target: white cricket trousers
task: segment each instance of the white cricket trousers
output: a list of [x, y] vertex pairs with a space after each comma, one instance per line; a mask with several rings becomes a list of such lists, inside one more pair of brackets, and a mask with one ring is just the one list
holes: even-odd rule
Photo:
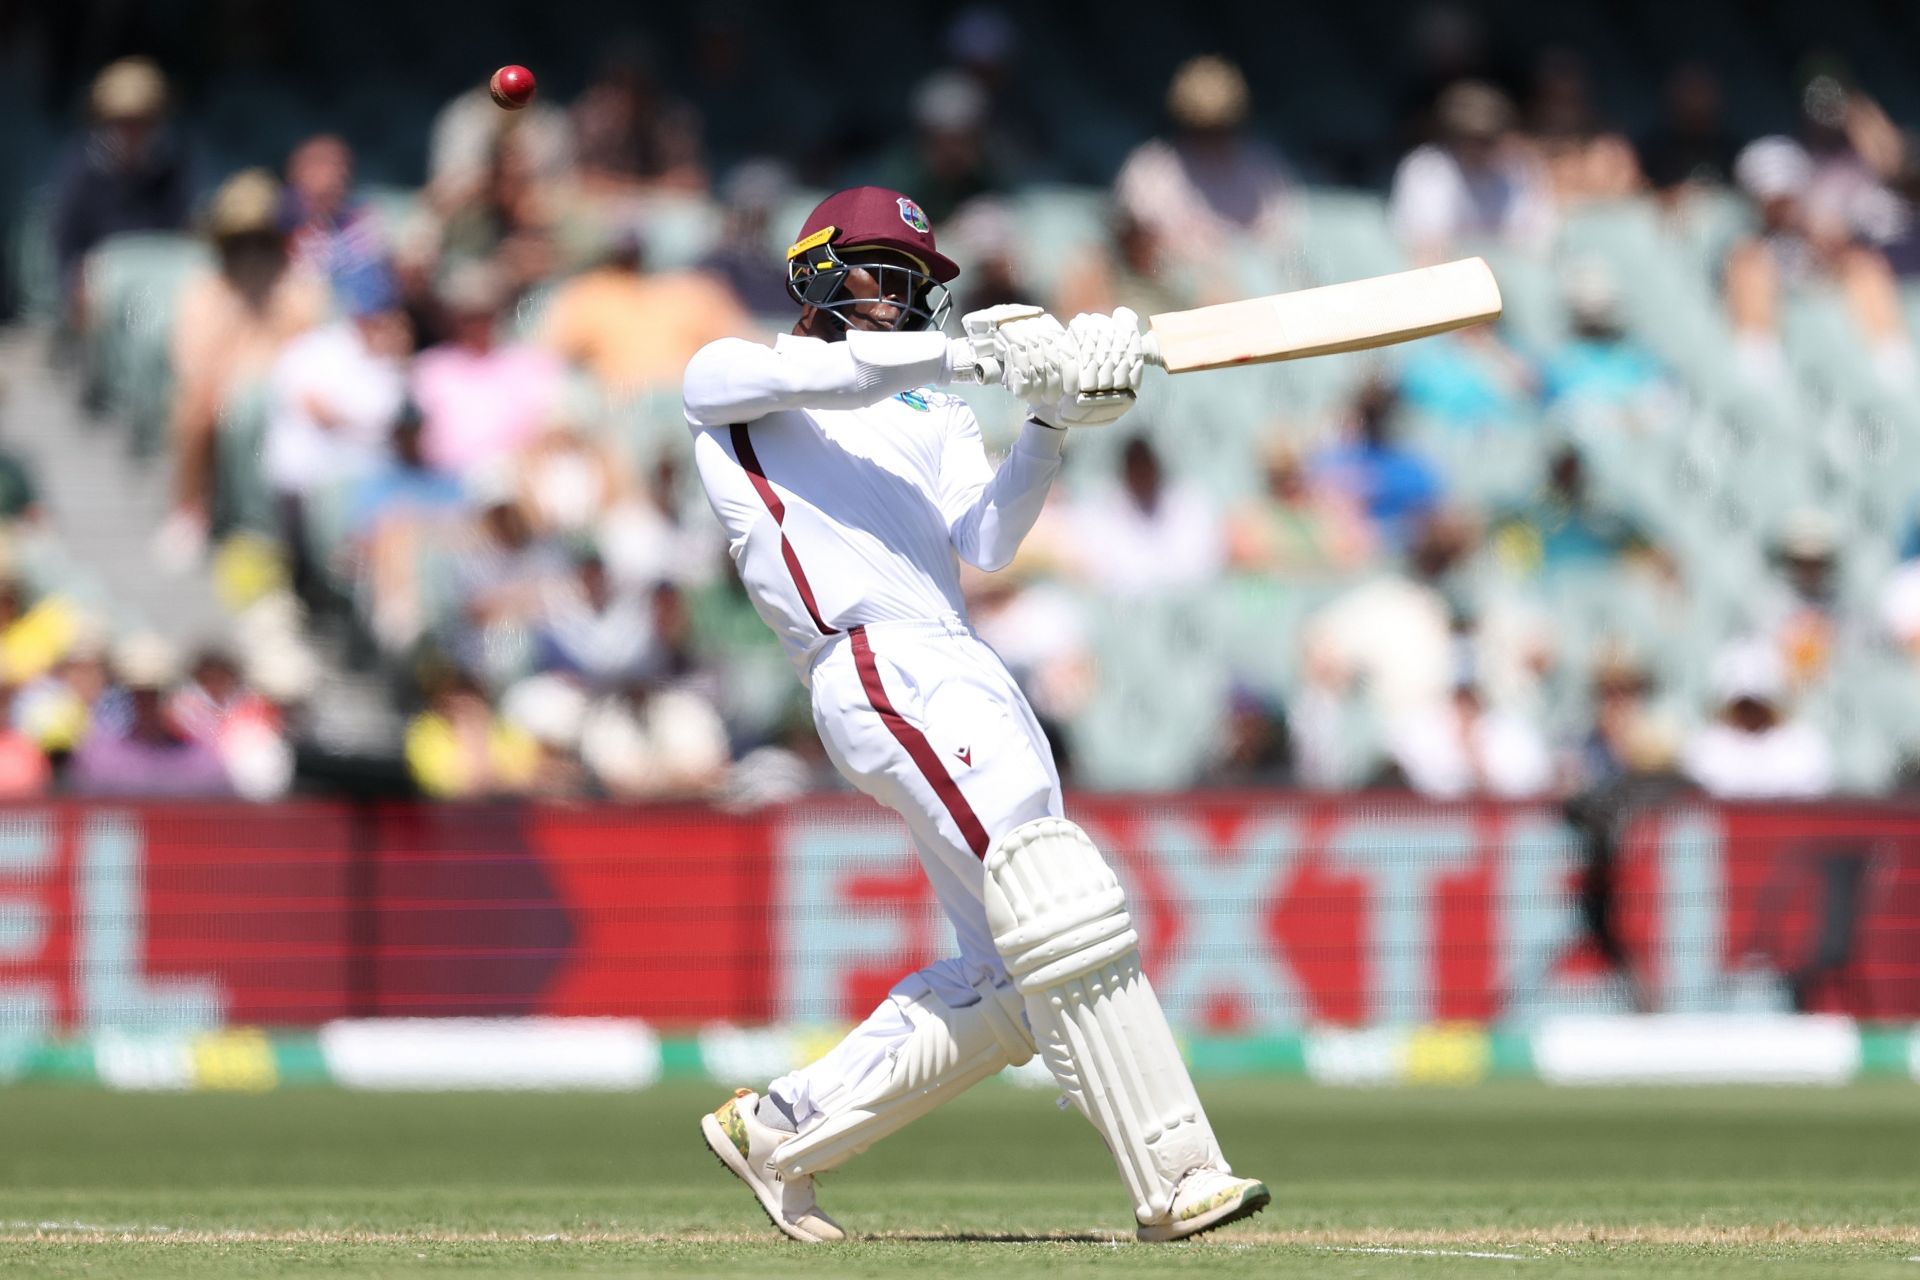
[[[1022, 824], [1044, 816], [1064, 817], [1060, 786], [1050, 747], [1023, 693], [997, 655], [957, 615], [931, 621], [875, 623], [832, 637], [810, 671], [814, 721], [830, 758], [850, 783], [904, 817], [936, 897], [954, 926], [960, 952], [903, 979], [902, 987], [923, 982], [952, 1007], [965, 1007], [979, 998], [973, 981], [985, 974], [1004, 985], [1007, 975], [985, 922], [983, 859], [993, 839]], [[890, 1052], [907, 1039], [912, 1026], [890, 998], [836, 1047], [814, 1063], [773, 1081], [768, 1090], [802, 1126], [887, 1066]]]

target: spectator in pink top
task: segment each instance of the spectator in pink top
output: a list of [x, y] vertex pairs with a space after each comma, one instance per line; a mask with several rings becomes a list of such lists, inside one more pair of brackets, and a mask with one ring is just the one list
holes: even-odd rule
[[459, 269], [449, 279], [441, 295], [453, 335], [451, 340], [422, 352], [415, 361], [412, 390], [424, 417], [423, 446], [428, 461], [439, 470], [464, 476], [506, 457], [534, 438], [558, 404], [563, 385], [563, 368], [556, 355], [524, 342], [498, 342], [497, 331], [507, 299], [504, 284], [493, 270], [476, 264]]

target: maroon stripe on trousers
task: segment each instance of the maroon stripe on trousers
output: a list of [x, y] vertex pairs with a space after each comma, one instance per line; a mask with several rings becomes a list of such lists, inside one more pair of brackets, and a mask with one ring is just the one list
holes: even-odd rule
[[947, 809], [975, 855], [985, 859], [990, 843], [987, 832], [933, 747], [921, 731], [905, 719], [893, 706], [884, 688], [864, 626], [853, 626], [848, 632], [861, 682], [870, 703], [890, 732], [907, 752]]
[[[785, 513], [784, 504], [766, 476], [753, 447], [748, 426], [744, 424], [733, 424], [730, 428], [731, 440], [737, 460], [747, 473], [756, 491], [774, 519], [777, 526], [783, 525]], [[820, 615], [815, 596], [793, 546], [782, 531], [781, 546], [783, 559], [812, 621], [823, 635], [837, 634], [837, 630], [827, 625]]]

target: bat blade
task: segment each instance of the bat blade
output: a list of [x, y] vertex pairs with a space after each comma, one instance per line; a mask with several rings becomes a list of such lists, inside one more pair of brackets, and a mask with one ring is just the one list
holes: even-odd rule
[[1407, 341], [1495, 319], [1502, 313], [1499, 287], [1485, 261], [1477, 257], [1389, 275], [1150, 317], [1149, 357], [1173, 374], [1363, 350]]

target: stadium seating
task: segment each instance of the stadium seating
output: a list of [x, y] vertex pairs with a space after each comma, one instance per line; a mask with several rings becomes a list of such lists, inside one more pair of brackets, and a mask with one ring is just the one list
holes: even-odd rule
[[[1911, 468], [1874, 462], [1908, 457], [1920, 433], [1913, 408], [1879, 388], [1836, 298], [1817, 293], [1793, 299], [1784, 336], [1794, 383], [1789, 395], [1757, 395], [1732, 372], [1711, 266], [1745, 222], [1736, 202], [1710, 198], [1676, 215], [1642, 199], [1587, 207], [1570, 216], [1546, 258], [1486, 245], [1508, 301], [1504, 340], [1536, 358], [1554, 350], [1567, 334], [1561, 272], [1596, 261], [1612, 269], [1631, 330], [1678, 375], [1684, 396], [1645, 422], [1576, 409], [1553, 412], [1522, 429], [1462, 428], [1408, 414], [1404, 435], [1441, 467], [1451, 500], [1490, 512], [1524, 501], [1540, 482], [1550, 446], [1563, 438], [1580, 448], [1595, 493], [1648, 530], [1675, 558], [1688, 598], [1683, 610], [1645, 574], [1627, 571], [1568, 577], [1521, 589], [1557, 621], [1558, 661], [1540, 692], [1549, 720], [1573, 724], [1584, 709], [1586, 672], [1602, 638], [1619, 638], [1648, 659], [1668, 696], [1698, 706], [1713, 649], [1754, 624], [1750, 606], [1767, 575], [1767, 550], [1786, 515], [1811, 504], [1829, 512], [1846, 534], [1850, 571], [1871, 580], [1890, 568], [1920, 487]], [[1089, 597], [1103, 684], [1073, 734], [1087, 779], [1103, 786], [1178, 787], [1204, 770], [1227, 687], [1234, 682], [1284, 696], [1297, 690], [1299, 638], [1306, 619], [1345, 584], [1232, 579], [1194, 599], [1113, 607]], [[1260, 450], [1276, 436], [1310, 447], [1336, 429], [1338, 414], [1362, 381], [1391, 374], [1405, 354], [1391, 351], [1158, 382], [1129, 428], [1152, 438], [1177, 475], [1202, 484], [1224, 507], [1256, 491]], [[166, 417], [168, 324], [180, 282], [208, 259], [200, 243], [178, 236], [122, 236], [102, 248], [89, 279], [98, 308], [91, 353], [109, 403], [132, 424], [136, 442], [152, 445]], [[1254, 258], [1265, 286], [1305, 285], [1404, 268], [1376, 194], [1316, 188], [1303, 194], [1296, 251]], [[1809, 706], [1835, 736], [1849, 783], [1884, 785], [1911, 733], [1890, 719], [1903, 668], [1849, 668]], [[1093, 188], [1033, 187], [1017, 197], [1025, 270], [1044, 287], [1105, 236], [1106, 196]], [[270, 530], [274, 514], [257, 469], [266, 407], [258, 390], [226, 406], [218, 442], [222, 528]], [[668, 390], [617, 403], [586, 383], [569, 398], [576, 421], [604, 428], [634, 465], [686, 445], [676, 397]], [[677, 196], [649, 201], [639, 215], [655, 266], [685, 266], [708, 248], [719, 216], [707, 202]], [[1113, 473], [1127, 430], [1077, 436], [1065, 487], [1075, 493]], [[430, 628], [456, 616], [450, 550], [425, 542], [418, 567]], [[1017, 428], [1020, 410], [998, 395], [964, 387], [990, 442], [1003, 448]], [[1345, 743], [1356, 778], [1378, 766], [1379, 733], [1355, 704]], [[316, 546], [329, 553], [344, 534], [344, 495], [319, 494], [309, 517]], [[369, 191], [383, 218], [402, 223], [417, 209], [417, 194], [400, 187]], [[538, 303], [519, 310], [519, 329], [533, 325]], [[1920, 317], [1920, 294], [1908, 293], [1906, 307]]]
[[[1745, 198], [1722, 190], [1667, 203], [1648, 198], [1597, 201], [1568, 210], [1545, 250], [1467, 244], [1494, 264], [1508, 304], [1500, 340], [1536, 366], [1567, 340], [1569, 274], [1599, 264], [1616, 285], [1627, 330], [1672, 374], [1667, 396], [1629, 411], [1560, 404], [1509, 423], [1464, 426], [1406, 407], [1400, 436], [1438, 466], [1448, 502], [1494, 515], [1531, 501], [1562, 441], [1579, 449], [1595, 500], [1634, 522], [1669, 556], [1678, 586], [1641, 565], [1515, 582], [1483, 571], [1471, 589], [1510, 597], [1555, 619], [1557, 657], [1539, 693], [1556, 724], [1576, 722], [1601, 640], [1621, 637], [1654, 668], [1665, 695], [1699, 712], [1712, 652], [1747, 629], [1774, 572], [1769, 555], [1789, 518], [1812, 507], [1839, 530], [1851, 608], [1871, 615], [1871, 591], [1904, 551], [1920, 494], [1920, 399], [1879, 370], [1837, 296], [1817, 289], [1793, 294], [1784, 309], [1784, 382], [1759, 386], [1741, 371], [1720, 297], [1720, 262], [1754, 220]], [[1095, 184], [1153, 124], [1154, 101], [1112, 102], [1109, 82], [1161, 83], [1176, 51], [1222, 29], [1242, 35], [1258, 121], [1306, 176], [1283, 242], [1234, 246], [1234, 285], [1248, 295], [1390, 272], [1411, 265], [1393, 233], [1382, 194], [1398, 112], [1367, 75], [1384, 31], [1411, 29], [1425, 13], [1419, 0], [1381, 1], [1295, 14], [1293, 40], [1259, 42], [1245, 15], [1155, 11], [1096, 78], [1070, 60], [1031, 92], [1077, 125], [1053, 143], [1041, 175], [1006, 196], [1019, 272], [1044, 299], [1109, 236], [1109, 192]], [[1203, 769], [1229, 686], [1297, 692], [1301, 628], [1349, 579], [1269, 581], [1242, 575], [1189, 599], [1117, 606], [1086, 596], [1104, 681], [1074, 736], [1090, 784], [1180, 786]], [[1920, 92], [1897, 56], [1920, 18], [1782, 0], [1753, 23], [1733, 0], [1676, 7], [1650, 0], [1570, 7], [1492, 0], [1484, 20], [1520, 45], [1579, 48], [1603, 109], [1631, 132], [1650, 125], [1660, 97], [1651, 71], [1707, 40], [1726, 58], [1728, 112], [1749, 133], [1793, 125], [1778, 92], [1777, 54], [1814, 30], [1837, 32], [1896, 119], [1912, 117]], [[1402, 349], [1154, 382], [1124, 428], [1075, 435], [1063, 487], [1071, 498], [1111, 479], [1126, 439], [1144, 433], [1179, 478], [1200, 485], [1222, 510], [1258, 494], [1263, 451], [1280, 439], [1309, 452], [1338, 436], [1357, 388], [1396, 375], [1410, 356]], [[210, 172], [278, 161], [317, 111], [357, 144], [367, 198], [388, 227], [410, 226], [420, 213], [421, 137], [403, 142], [387, 118], [425, 119], [443, 98], [431, 86], [468, 73], [450, 54], [420, 53], [415, 67], [390, 50], [369, 56], [361, 92], [326, 91], [307, 102], [264, 73], [223, 74], [192, 102], [192, 125]], [[89, 270], [88, 364], [102, 403], [146, 451], [161, 445], [168, 411], [170, 324], [180, 285], [208, 256], [192, 237], [139, 235], [104, 244]], [[1850, 783], [1884, 785], [1915, 736], [1899, 719], [1907, 668], [1867, 644], [1867, 657], [1840, 665], [1808, 704], [1836, 735]], [[650, 267], [684, 268], [713, 246], [726, 214], [706, 197], [657, 194], [633, 202], [613, 221], [565, 228], [568, 257], [583, 261], [629, 222], [643, 232]], [[613, 442], [635, 468], [688, 442], [672, 390], [619, 400], [582, 378], [568, 398], [567, 418]], [[225, 407], [218, 436], [219, 528], [270, 530], [275, 516], [258, 470], [266, 403], [257, 388]], [[37, 316], [57, 306], [42, 195], [23, 198], [8, 251], [16, 292]], [[453, 553], [429, 541], [418, 552], [430, 623], [455, 611]], [[993, 449], [1012, 441], [1021, 410], [998, 393], [962, 387]], [[347, 497], [318, 493], [307, 516], [316, 546], [330, 553], [345, 537]], [[1379, 732], [1356, 701], [1347, 738], [1355, 779], [1378, 763]], [[795, 189], [770, 218], [769, 248], [780, 249], [822, 191]], [[392, 49], [431, 49], [435, 17], [395, 12]], [[1031, 49], [1064, 37], [1071, 19], [1039, 9], [1022, 17]], [[351, 46], [352, 24], [319, 24], [313, 49], [333, 57]], [[536, 330], [545, 291], [536, 290], [514, 316], [520, 337]], [[1920, 332], [1920, 285], [1901, 297], [1910, 328]], [[905, 31], [925, 21], [903, 12], [882, 20]], [[1899, 26], [1900, 40], [1874, 39], [1877, 22]], [[883, 81], [911, 77], [905, 66], [883, 68]]]
[[157, 449], [164, 431], [172, 393], [171, 340], [173, 312], [182, 285], [211, 260], [201, 241], [173, 234], [141, 233], [112, 237], [88, 259], [89, 334], [90, 364], [108, 407], [122, 414], [130, 429], [134, 446], [144, 452]]
[[230, 396], [219, 417], [215, 442], [216, 508], [213, 514], [213, 527], [223, 532], [251, 531], [272, 533], [277, 526], [272, 497], [260, 461], [264, 453], [269, 403], [268, 391], [264, 383], [255, 383]]
[[24, 194], [13, 227], [13, 234], [6, 247], [9, 275], [16, 294], [15, 302], [22, 314], [36, 320], [50, 320], [59, 314], [61, 286], [53, 253], [51, 236], [52, 192], [50, 188], [37, 187]]

